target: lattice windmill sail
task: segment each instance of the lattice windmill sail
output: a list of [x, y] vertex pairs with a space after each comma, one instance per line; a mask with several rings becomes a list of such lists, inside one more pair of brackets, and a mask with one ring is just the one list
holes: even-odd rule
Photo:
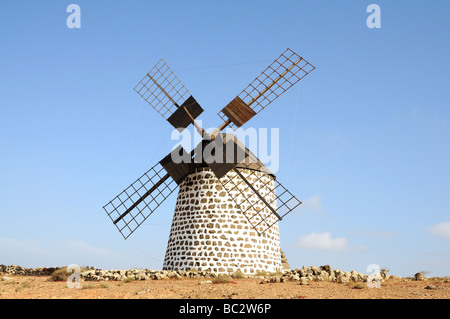
[[289, 48], [283, 53], [237, 96], [225, 107], [217, 114], [225, 121], [230, 120], [232, 123], [231, 127], [240, 127], [270, 104], [277, 98], [315, 69], [314, 66], [291, 50]]
[[185, 128], [204, 111], [201, 107], [172, 71], [162, 59], [144, 76], [144, 77], [136, 86], [134, 90], [162, 116], [177, 129], [181, 130]]
[[[221, 272], [225, 271], [221, 262], [212, 262], [210, 257], [203, 256], [203, 249], [211, 250], [208, 256], [212, 255], [212, 245], [219, 245], [232, 246], [232, 232], [225, 228], [237, 228], [234, 234], [241, 234], [235, 239], [260, 243], [271, 242], [274, 258], [250, 265], [248, 259], [234, 258], [223, 260], [223, 265], [234, 264], [226, 270], [242, 267], [252, 273], [257, 268], [279, 265], [279, 242], [277, 222], [302, 203], [281, 184], [271, 172], [232, 134], [221, 133], [227, 126], [240, 127], [312, 71], [314, 66], [288, 48], [247, 87], [218, 113], [224, 122], [213, 132], [209, 134], [194, 121], [204, 110], [162, 59], [144, 76], [134, 89], [139, 95], [175, 128], [182, 131], [192, 123], [204, 139], [190, 153], [179, 146], [171, 152], [107, 204], [103, 208], [126, 240], [179, 186], [179, 192], [164, 264], [165, 269], [188, 268], [194, 266]], [[248, 248], [241, 256], [265, 254], [259, 244], [250, 249], [251, 244], [239, 245]], [[198, 257], [194, 261], [190, 251], [199, 245], [204, 247], [198, 251]], [[198, 189], [206, 189], [214, 187], [216, 194], [211, 190], [199, 192]], [[186, 221], [187, 211], [195, 216]], [[218, 241], [200, 240], [211, 236]], [[221, 230], [206, 230], [215, 225]], [[189, 200], [184, 198], [186, 192], [191, 192]], [[241, 236], [257, 236], [265, 238], [245, 238]], [[237, 225], [237, 217], [244, 226]], [[221, 203], [206, 205], [201, 203]], [[201, 223], [209, 219], [207, 224]]]
[[[285, 216], [302, 203], [276, 179], [273, 179], [273, 186], [267, 184], [264, 180], [264, 174], [260, 173], [272, 174], [257, 158], [250, 156], [249, 159], [240, 163], [240, 168], [246, 169], [249, 173], [246, 177], [236, 168], [226, 174], [226, 178], [221, 178], [220, 181], [225, 189], [247, 219], [253, 228], [261, 235], [275, 223], [281, 220]], [[267, 207], [269, 214], [264, 214], [262, 209], [256, 207]], [[243, 192], [249, 188], [251, 191], [250, 195], [244, 196]], [[276, 219], [270, 217], [272, 213]], [[238, 191], [233, 193], [233, 189]]]

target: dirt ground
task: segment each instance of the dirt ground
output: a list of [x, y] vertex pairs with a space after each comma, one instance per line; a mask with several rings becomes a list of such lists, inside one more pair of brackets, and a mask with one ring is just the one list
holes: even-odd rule
[[297, 282], [271, 283], [260, 284], [261, 279], [236, 279], [226, 283], [216, 283], [203, 279], [161, 280], [134, 281], [130, 282], [108, 281], [97, 282], [89, 281], [81, 281], [80, 288], [69, 288], [65, 281], [54, 282], [48, 281], [49, 277], [33, 277], [14, 275], [8, 275], [5, 281], [0, 279], [0, 299], [450, 299], [450, 279], [427, 279], [423, 281], [417, 281], [410, 279], [391, 279], [381, 283], [381, 288], [368, 288], [365, 283], [311, 282], [307, 285], [301, 285]]

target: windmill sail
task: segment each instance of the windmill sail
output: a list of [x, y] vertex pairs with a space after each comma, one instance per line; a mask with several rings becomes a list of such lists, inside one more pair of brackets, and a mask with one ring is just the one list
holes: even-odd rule
[[103, 207], [106, 212], [124, 238], [127, 239], [172, 193], [176, 189], [178, 185], [167, 173], [160, 163], [158, 163], [150, 169], [123, 191], [107, 204]]
[[[255, 230], [261, 235], [302, 203], [274, 177], [260, 161], [248, 159], [241, 163], [222, 178], [219, 179], [222, 185], [234, 202], [244, 215]], [[244, 195], [249, 193], [248, 189], [251, 189], [252, 196]]]
[[277, 98], [316, 68], [303, 58], [288, 48], [252, 82], [246, 88], [218, 113], [222, 120], [232, 122], [231, 127], [236, 128], [241, 126], [266, 107]]
[[214, 156], [221, 161], [217, 162], [210, 161], [208, 155], [205, 156], [205, 162], [219, 180], [226, 191], [257, 232], [262, 234], [274, 224], [302, 203], [280, 183], [276, 180], [274, 175], [259, 161], [253, 153], [249, 150], [232, 134], [219, 134], [213, 142], [208, 143], [206, 147], [210, 146], [214, 146], [216, 155], [218, 151], [221, 156]]
[[178, 78], [162, 59], [142, 78], [142, 80], [135, 86], [134, 90], [152, 107], [164, 118], [171, 124], [180, 131], [188, 126], [196, 118], [203, 112], [202, 108], [180, 81]]

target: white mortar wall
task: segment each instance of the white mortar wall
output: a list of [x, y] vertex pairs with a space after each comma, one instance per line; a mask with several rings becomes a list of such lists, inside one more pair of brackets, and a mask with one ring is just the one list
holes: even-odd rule
[[[263, 271], [273, 272], [282, 268], [281, 261], [281, 254], [277, 218], [266, 208], [261, 208], [260, 215], [269, 214], [270, 223], [275, 222], [273, 226], [261, 235], [257, 233], [223, 188], [221, 183], [208, 168], [199, 168], [196, 172], [188, 176], [180, 185], [177, 201], [164, 262], [163, 269], [181, 269], [188, 270], [194, 268], [198, 270], [209, 270], [220, 273], [234, 272], [238, 269], [247, 274]], [[260, 172], [256, 172], [263, 175], [261, 181], [270, 187], [274, 187], [273, 177]], [[246, 186], [242, 191], [249, 197], [254, 193]], [[241, 173], [248, 178], [251, 178], [246, 170], [240, 169]], [[270, 201], [274, 198], [266, 198]]]

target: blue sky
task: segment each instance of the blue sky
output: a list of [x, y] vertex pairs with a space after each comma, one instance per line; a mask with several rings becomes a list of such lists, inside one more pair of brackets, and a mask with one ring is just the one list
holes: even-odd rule
[[[246, 125], [257, 128], [280, 128], [280, 168], [277, 174], [279, 180], [305, 204], [280, 223], [281, 245], [292, 267], [329, 264], [332, 268], [364, 272], [370, 263], [389, 268], [392, 274], [407, 276], [426, 270], [433, 276], [450, 275], [450, 90], [450, 43], [450, 3], [446, 1], [176, 1], [80, 1], [2, 1], [0, 8], [0, 263], [31, 267], [76, 264], [107, 268], [161, 268], [167, 243], [176, 195], [172, 195], [127, 241], [123, 239], [102, 209], [105, 204], [169, 152], [175, 142], [170, 140], [171, 127], [132, 90], [150, 68], [162, 57], [206, 111], [200, 117], [207, 128], [221, 123], [216, 113], [288, 47], [300, 54], [317, 67], [312, 73]], [[81, 29], [70, 29], [66, 27], [67, 5], [77, 3], [81, 9]], [[373, 2], [381, 7], [381, 29], [368, 29], [366, 7]]]

